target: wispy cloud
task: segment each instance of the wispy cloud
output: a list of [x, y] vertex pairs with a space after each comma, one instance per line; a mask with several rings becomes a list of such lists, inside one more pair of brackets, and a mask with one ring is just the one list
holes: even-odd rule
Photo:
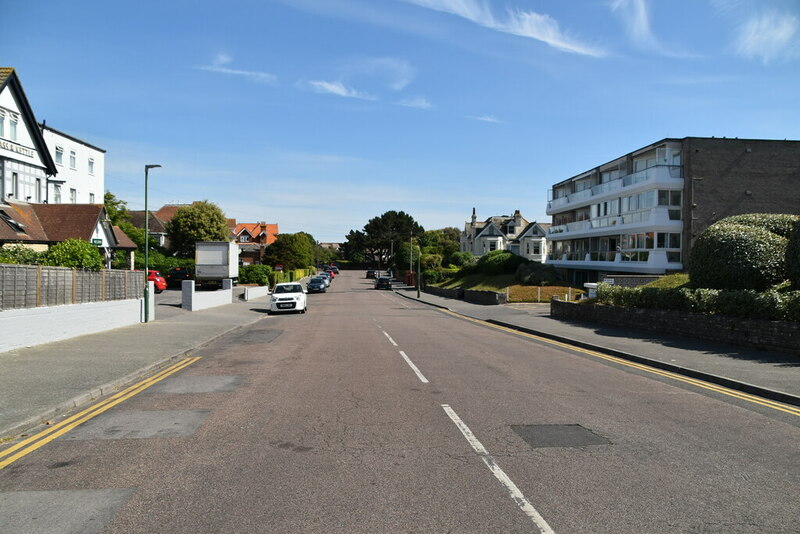
[[403, 0], [422, 7], [459, 16], [479, 25], [493, 30], [518, 36], [537, 40], [545, 43], [554, 48], [567, 52], [595, 57], [602, 57], [607, 54], [602, 48], [585, 44], [569, 36], [561, 30], [557, 21], [548, 15], [534, 12], [508, 9], [505, 19], [497, 18], [487, 3], [481, 0]]
[[277, 82], [277, 77], [273, 74], [265, 72], [241, 70], [237, 69], [233, 69], [225, 66], [232, 62], [234, 58], [222, 53], [218, 53], [215, 57], [210, 65], [195, 67], [197, 69], [212, 72], [238, 76], [243, 77], [258, 83], [273, 84]]
[[361, 58], [350, 61], [342, 67], [342, 71], [349, 76], [363, 76], [380, 79], [386, 83], [392, 90], [398, 91], [402, 90], [410, 84], [415, 78], [415, 70], [408, 61], [400, 59], [388, 57], [369, 57], [365, 58]]
[[343, 97], [367, 100], [377, 100], [377, 97], [350, 87], [339, 81], [309, 81], [307, 84], [313, 91], [325, 94], [331, 94]]
[[624, 23], [626, 32], [634, 44], [639, 48], [651, 52], [655, 52], [666, 57], [690, 57], [694, 55], [665, 44], [652, 31], [648, 0], [613, 0], [610, 5], [611, 10], [619, 15]]
[[770, 11], [754, 15], [747, 19], [740, 27], [734, 44], [737, 54], [748, 59], [759, 59], [765, 64], [781, 59], [790, 60], [800, 57], [800, 17], [795, 14]]
[[433, 108], [433, 106], [429, 100], [423, 96], [416, 96], [416, 97], [404, 99], [397, 102], [397, 105], [414, 108], [423, 109], [427, 110]]
[[491, 115], [483, 115], [481, 116], [467, 116], [467, 118], [478, 121], [486, 122], [491, 123], [496, 123], [498, 124], [504, 122]]

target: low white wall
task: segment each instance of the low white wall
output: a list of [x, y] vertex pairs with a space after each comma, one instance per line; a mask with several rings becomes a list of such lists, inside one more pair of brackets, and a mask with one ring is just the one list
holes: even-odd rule
[[257, 298], [261, 298], [269, 295], [270, 294], [268, 286], [258, 286], [256, 287], [244, 287], [244, 300], [249, 301]]
[[182, 283], [182, 308], [189, 311], [196, 311], [224, 305], [231, 304], [233, 297], [232, 281], [228, 279], [223, 281], [223, 289], [214, 291], [195, 291], [195, 280], [184, 280]]
[[59, 306], [32, 308], [0, 311], [0, 329], [3, 333], [0, 337], [0, 352], [52, 342], [140, 323], [143, 311], [143, 299], [136, 299], [98, 302]]

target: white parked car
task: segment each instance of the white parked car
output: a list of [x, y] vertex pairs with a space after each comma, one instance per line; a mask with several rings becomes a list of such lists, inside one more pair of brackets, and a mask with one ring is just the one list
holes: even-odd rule
[[306, 291], [300, 283], [296, 282], [291, 282], [287, 283], [280, 283], [276, 285], [271, 296], [269, 313], [292, 311], [298, 311], [301, 313], [305, 313], [307, 309], [307, 304]]

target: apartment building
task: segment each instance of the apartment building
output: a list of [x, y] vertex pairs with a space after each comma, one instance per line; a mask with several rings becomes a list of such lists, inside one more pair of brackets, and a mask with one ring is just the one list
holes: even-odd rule
[[552, 223], [546, 234], [551, 246], [547, 263], [567, 270], [571, 282], [577, 284], [600, 280], [603, 275], [624, 274], [663, 274], [685, 270], [694, 239], [711, 224], [730, 215], [746, 213], [785, 213], [800, 214], [800, 141], [685, 137], [681, 139], [667, 138], [629, 153], [553, 185], [547, 207]]

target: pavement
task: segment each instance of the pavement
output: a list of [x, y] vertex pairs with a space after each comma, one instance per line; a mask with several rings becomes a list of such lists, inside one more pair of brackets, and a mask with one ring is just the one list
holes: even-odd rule
[[[267, 316], [268, 297], [246, 302], [235, 297], [231, 304], [195, 312], [187, 312], [168, 300], [157, 306], [155, 321], [47, 344], [0, 353], [0, 439], [14, 437], [75, 408], [85, 405], [102, 396], [112, 393], [229, 333], [254, 323]], [[495, 306], [477, 305], [423, 293], [417, 298], [415, 289], [398, 285], [394, 291], [402, 296], [463, 315], [656, 366], [790, 404], [800, 405], [800, 357], [648, 332], [554, 319], [549, 317], [549, 304], [514, 304]]]

